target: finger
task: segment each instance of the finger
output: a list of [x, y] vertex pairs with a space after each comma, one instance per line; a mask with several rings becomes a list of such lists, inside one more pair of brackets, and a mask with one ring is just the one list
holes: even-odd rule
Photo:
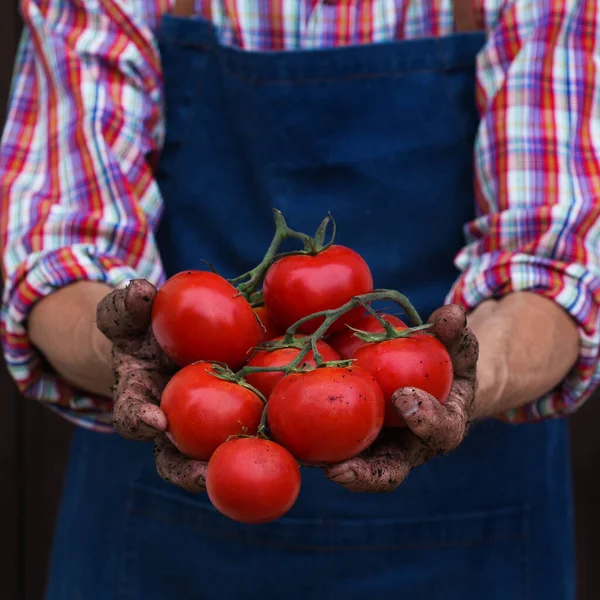
[[426, 392], [416, 388], [400, 388], [392, 395], [392, 403], [398, 415], [402, 417], [408, 427], [425, 445], [436, 453], [449, 453], [456, 449], [464, 438], [468, 424], [468, 419], [466, 407], [467, 401], [464, 397], [464, 393], [469, 394], [468, 390], [462, 390], [459, 383], [458, 388], [452, 392], [450, 397], [446, 403], [442, 405], [437, 399]]
[[97, 326], [108, 339], [114, 343], [140, 335], [149, 327], [152, 303], [157, 292], [156, 288], [147, 280], [133, 280], [126, 288], [113, 291], [98, 303], [96, 318]]
[[469, 328], [465, 328], [456, 341], [455, 345], [449, 350], [452, 361], [455, 377], [462, 377], [474, 382], [476, 375], [476, 370], [479, 353], [479, 344], [475, 335]]
[[155, 450], [155, 455], [157, 470], [160, 476], [169, 483], [173, 484], [193, 493], [198, 493], [205, 490], [206, 470], [206, 463], [193, 460], [182, 455], [169, 440], [165, 436], [161, 436], [160, 440], [157, 444]]
[[437, 337], [446, 347], [451, 357], [454, 371], [456, 377], [465, 377], [472, 381], [475, 379], [479, 348], [477, 338], [467, 326], [466, 314], [462, 308], [456, 305], [448, 305], [440, 308], [431, 315], [429, 322], [434, 324], [428, 331]]
[[467, 325], [467, 320], [465, 311], [459, 305], [451, 304], [440, 307], [434, 311], [427, 322], [434, 325], [427, 331], [435, 335], [448, 349], [452, 348]]
[[386, 441], [378, 442], [370, 449], [358, 456], [348, 460], [325, 468], [325, 474], [327, 478], [353, 492], [373, 492], [377, 493], [393, 491], [404, 481], [412, 469], [426, 461], [433, 454], [418, 438], [406, 436], [403, 442]]
[[123, 339], [117, 344], [113, 344], [113, 366], [117, 374], [123, 374], [129, 371], [142, 370], [174, 374], [178, 369], [177, 365], [166, 355], [159, 345], [151, 328], [147, 328], [145, 332], [132, 339]]
[[120, 376], [116, 384], [114, 393], [113, 424], [118, 433], [125, 438], [135, 440], [152, 440], [161, 432], [165, 431], [167, 427], [167, 420], [163, 411], [159, 408], [160, 396], [166, 382], [166, 376], [159, 373], [142, 370], [138, 371], [130, 371]]

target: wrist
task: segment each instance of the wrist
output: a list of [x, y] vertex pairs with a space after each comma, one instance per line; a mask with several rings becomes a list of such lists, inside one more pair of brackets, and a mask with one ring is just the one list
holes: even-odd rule
[[65, 287], [42, 299], [32, 309], [28, 324], [28, 330], [31, 343], [42, 353], [59, 376], [68, 383], [76, 387], [95, 394], [110, 397], [112, 381], [111, 344], [95, 327], [96, 307], [101, 298], [112, 291], [110, 287], [102, 283], [83, 281]]
[[501, 411], [502, 401], [504, 397], [508, 382], [507, 370], [504, 362], [497, 359], [493, 361], [484, 360], [478, 362], [477, 370], [475, 399], [472, 408], [470, 418], [474, 420], [489, 417], [497, 414]]
[[568, 314], [555, 302], [543, 296], [528, 292], [516, 292], [508, 295], [499, 300], [489, 300], [483, 303], [469, 315], [468, 322], [479, 343], [479, 357], [477, 373], [478, 386], [473, 411], [476, 417], [494, 416], [522, 406], [536, 400], [556, 387], [568, 373], [577, 359], [579, 347], [579, 336], [577, 327]]
[[490, 416], [498, 412], [498, 408], [506, 388], [508, 376], [508, 368], [502, 348], [503, 342], [501, 332], [493, 336], [486, 335], [487, 330], [486, 325], [494, 320], [497, 315], [499, 305], [498, 301], [492, 299], [484, 302], [475, 309], [468, 317], [468, 325], [477, 337], [479, 344], [479, 355], [477, 364], [476, 393], [470, 416], [472, 420]]

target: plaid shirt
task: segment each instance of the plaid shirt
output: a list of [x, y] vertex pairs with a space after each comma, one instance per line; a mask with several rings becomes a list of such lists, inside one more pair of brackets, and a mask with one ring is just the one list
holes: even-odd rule
[[[0, 329], [7, 365], [24, 394], [41, 399], [84, 426], [110, 429], [110, 405], [69, 388], [57, 379], [28, 341], [26, 322], [32, 304], [59, 287], [80, 279], [102, 281], [116, 287], [137, 276], [159, 283], [164, 277], [154, 235], [163, 204], [147, 155], [159, 151], [164, 137], [163, 89], [159, 57], [153, 33], [173, 0], [21, 0], [26, 27], [17, 61], [8, 119], [0, 151], [0, 235], [5, 283]], [[455, 260], [462, 273], [448, 298], [471, 309], [486, 298], [521, 290], [533, 290], [553, 299], [570, 313], [579, 326], [581, 344], [578, 363], [559, 389], [508, 416], [515, 422], [571, 412], [587, 398], [599, 379], [600, 315], [600, 0], [474, 0], [489, 37], [478, 58], [476, 96], [482, 120], [474, 148], [477, 218], [466, 226], [466, 244]], [[285, 50], [357, 44], [452, 34], [453, 26], [451, 0], [264, 0], [196, 0], [198, 14], [215, 22], [223, 42], [250, 50]]]

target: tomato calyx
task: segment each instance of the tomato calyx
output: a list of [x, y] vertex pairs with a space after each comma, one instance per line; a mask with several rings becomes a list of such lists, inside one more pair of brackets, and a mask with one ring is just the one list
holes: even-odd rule
[[[264, 395], [257, 389], [248, 383], [244, 378], [243, 369], [234, 374], [226, 365], [220, 363], [213, 364], [213, 371], [212, 375], [222, 380], [235, 383], [250, 390], [254, 393], [262, 400], [264, 407], [256, 435], [240, 434], [230, 436], [227, 441], [239, 438], [258, 438], [268, 440], [270, 439], [267, 434], [267, 406], [268, 402]], [[257, 371], [260, 368], [256, 367], [253, 372]], [[245, 369], [252, 369], [250, 366]]]
[[319, 364], [316, 368], [322, 368], [335, 367], [346, 368], [351, 367], [354, 363], [354, 359], [341, 359], [343, 360], [329, 361], [324, 361]]
[[362, 331], [347, 324], [348, 329], [352, 330], [355, 336], [366, 343], [373, 343], [400, 338], [410, 337], [414, 333], [426, 330], [432, 327], [433, 323], [420, 324], [410, 328], [404, 328], [400, 329], [395, 327], [392, 323], [388, 322], [384, 317], [372, 308], [369, 304], [365, 303], [364, 307], [379, 322], [383, 329], [382, 333]]
[[212, 363], [212, 376], [225, 381], [235, 383], [255, 393], [262, 401], [266, 405], [267, 401], [263, 394], [257, 389], [245, 381], [239, 373], [234, 373], [227, 365], [220, 363]]
[[408, 337], [417, 332], [425, 330], [431, 327], [431, 323], [419, 325], [409, 328], [398, 328], [389, 322], [369, 305], [365, 305], [366, 310], [378, 320], [383, 329], [383, 332], [370, 332], [355, 328], [347, 324], [348, 329], [354, 332], [354, 335], [362, 341], [368, 343], [378, 342], [400, 338]]
[[428, 323], [423, 325], [404, 329], [395, 329], [381, 333], [367, 332], [348, 326], [354, 333], [355, 336], [367, 343], [373, 343], [396, 339], [409, 337], [415, 333], [429, 329], [434, 324]]
[[237, 439], [257, 439], [270, 440], [266, 432], [266, 411], [263, 411], [263, 419], [262, 419], [256, 434], [252, 435], [248, 434], [238, 434], [232, 435], [227, 438], [225, 443]]
[[[330, 212], [327, 217], [323, 219], [310, 243], [308, 249], [305, 245], [305, 252], [309, 254], [316, 255], [330, 247], [334, 243], [337, 229], [335, 220]], [[332, 228], [332, 232], [328, 242], [326, 240], [328, 227], [331, 222]]]
[[286, 334], [281, 340], [270, 340], [259, 345], [258, 349], [270, 352], [280, 349], [291, 348], [302, 350], [306, 346], [305, 336], [290, 336]]
[[[259, 306], [262, 301], [262, 295], [258, 289], [264, 279], [266, 272], [273, 263], [283, 257], [302, 254], [309, 255], [315, 255], [324, 251], [334, 243], [336, 232], [336, 223], [330, 214], [322, 221], [313, 237], [301, 232], [291, 229], [288, 225], [282, 213], [278, 209], [273, 209], [275, 224], [275, 233], [269, 246], [261, 262], [251, 270], [229, 281], [232, 285], [236, 286], [239, 294], [246, 298], [254, 307]], [[282, 243], [289, 239], [296, 239], [303, 243], [303, 249], [279, 254], [279, 249]], [[326, 242], [328, 227], [331, 223], [333, 230], [331, 235]]]
[[[254, 309], [264, 306], [264, 300], [262, 290], [258, 290], [253, 292], [248, 295], [246, 294], [248, 301]], [[245, 294], [240, 293], [241, 296]], [[262, 327], [262, 321], [261, 324]], [[260, 323], [260, 318], [259, 321]]]

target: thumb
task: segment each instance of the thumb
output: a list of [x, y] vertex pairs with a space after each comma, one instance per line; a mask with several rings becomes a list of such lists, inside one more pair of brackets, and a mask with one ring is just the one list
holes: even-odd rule
[[150, 324], [150, 320], [152, 304], [157, 292], [154, 285], [143, 279], [131, 280], [129, 285], [123, 289], [116, 290], [104, 297], [98, 304], [96, 314], [96, 323], [99, 330], [113, 343], [136, 337], [144, 332]]
[[455, 377], [463, 377], [471, 380], [475, 379], [479, 350], [478, 340], [467, 324], [466, 312], [458, 305], [446, 305], [435, 311], [431, 316], [428, 322], [434, 324], [428, 331], [446, 346], [452, 361]]
[[444, 404], [426, 392], [416, 388], [407, 387], [398, 389], [392, 396], [392, 403], [397, 414], [402, 417], [408, 427], [427, 447], [440, 453], [449, 453], [458, 447], [465, 435], [469, 421], [466, 406], [472, 396], [472, 387], [462, 381], [454, 385], [450, 399]]

